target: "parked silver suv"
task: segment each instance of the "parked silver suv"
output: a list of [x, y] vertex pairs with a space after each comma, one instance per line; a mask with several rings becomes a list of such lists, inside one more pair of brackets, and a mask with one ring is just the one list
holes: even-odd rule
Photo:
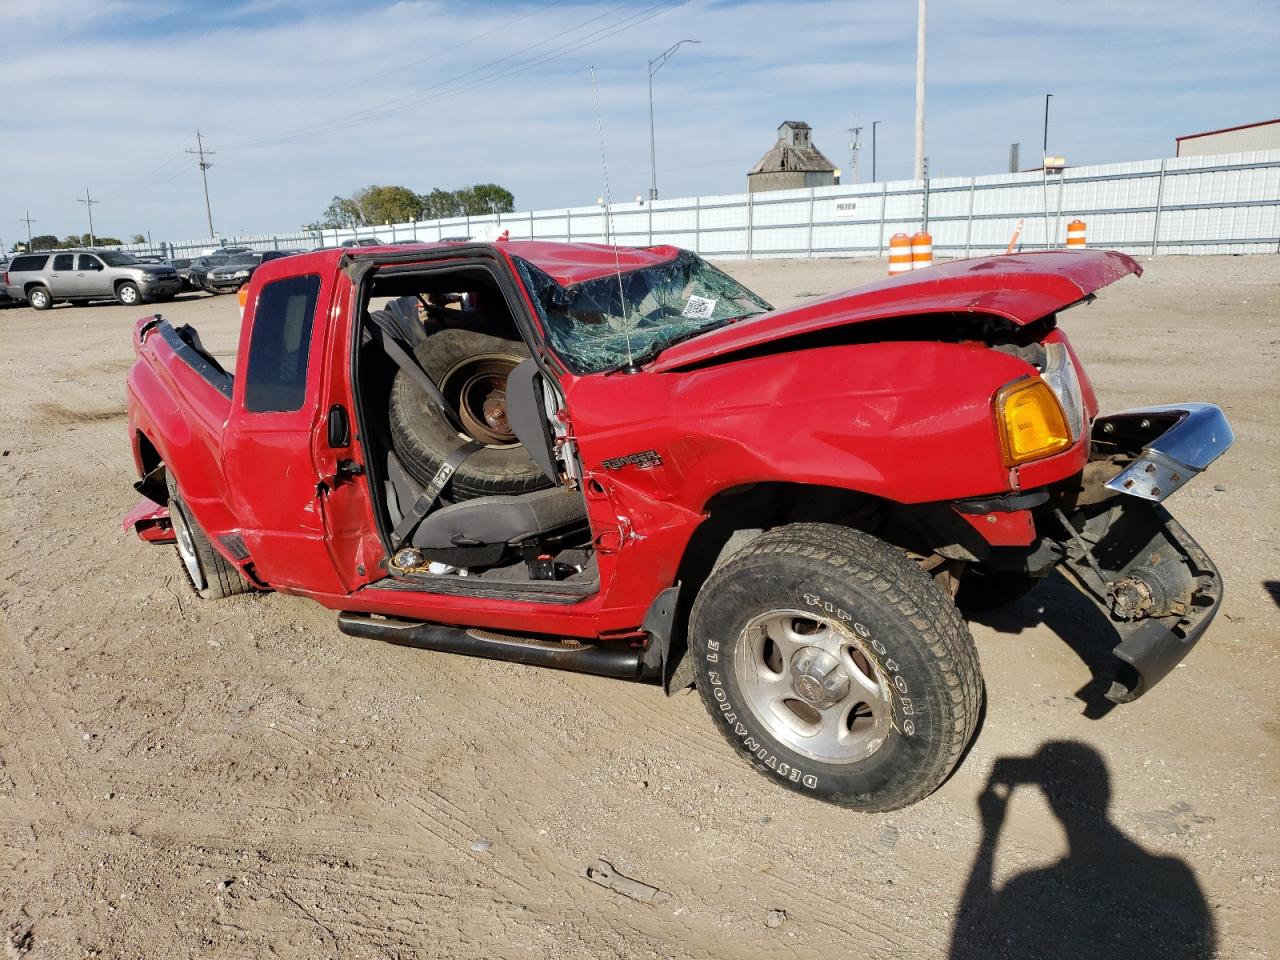
[[82, 302], [113, 298], [124, 305], [135, 305], [146, 300], [169, 300], [180, 290], [181, 280], [176, 270], [168, 264], [144, 264], [127, 254], [113, 251], [60, 250], [14, 256], [2, 277], [11, 298], [25, 300], [36, 310], [47, 310], [59, 301]]

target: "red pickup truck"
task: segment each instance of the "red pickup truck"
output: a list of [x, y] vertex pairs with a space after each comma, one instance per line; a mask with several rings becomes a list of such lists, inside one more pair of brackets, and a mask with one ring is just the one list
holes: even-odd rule
[[1232, 444], [1232, 431], [1217, 406], [1191, 402], [1100, 416], [1093, 388], [1056, 318], [1140, 266], [1117, 252], [1049, 252], [954, 261], [779, 311], [691, 251], [526, 241], [320, 250], [263, 264], [249, 287], [234, 375], [204, 349], [195, 330], [148, 316], [134, 330], [137, 360], [128, 375], [129, 428], [144, 501], [124, 522], [146, 541], [174, 544], [197, 593], [210, 599], [258, 589], [305, 595], [338, 612], [343, 633], [424, 648], [662, 683], [669, 693], [694, 685], [729, 744], [767, 776], [790, 789], [863, 810], [888, 810], [922, 799], [950, 773], [973, 734], [984, 694], [977, 654], [961, 610], [1006, 604], [1058, 569], [1104, 612], [1117, 631], [1112, 701], [1136, 699], [1186, 655], [1219, 609], [1223, 584], [1212, 562], [1160, 504]]

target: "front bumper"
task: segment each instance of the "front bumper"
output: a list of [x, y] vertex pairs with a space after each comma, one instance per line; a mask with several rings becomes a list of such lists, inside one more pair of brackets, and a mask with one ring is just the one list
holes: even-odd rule
[[1106, 698], [1119, 704], [1134, 701], [1167, 675], [1191, 650], [1213, 620], [1223, 600], [1222, 575], [1205, 552], [1161, 503], [1224, 453], [1235, 439], [1222, 410], [1210, 404], [1192, 403], [1130, 410], [1098, 419], [1093, 426], [1089, 461], [1080, 475], [1052, 486], [1002, 497], [957, 502], [957, 512], [998, 532], [1011, 516], [1029, 528], [1008, 547], [991, 549], [981, 568], [992, 573], [1030, 573], [1041, 577], [1058, 567], [1110, 621], [1120, 638], [1113, 651], [1118, 663]]
[[171, 279], [155, 280], [141, 280], [137, 282], [137, 286], [144, 297], [153, 297], [157, 295], [165, 295], [178, 292], [181, 288], [181, 280], [175, 277]]
[[1222, 604], [1223, 588], [1220, 572], [1200, 546], [1159, 504], [1222, 455], [1234, 443], [1234, 434], [1222, 411], [1212, 404], [1192, 403], [1130, 410], [1098, 419], [1093, 426], [1091, 459], [1072, 516], [1053, 510], [1065, 534], [1062, 568], [1108, 616], [1122, 640], [1113, 651], [1121, 663], [1106, 698], [1119, 704], [1134, 701], [1164, 677], [1187, 655], [1207, 629]]

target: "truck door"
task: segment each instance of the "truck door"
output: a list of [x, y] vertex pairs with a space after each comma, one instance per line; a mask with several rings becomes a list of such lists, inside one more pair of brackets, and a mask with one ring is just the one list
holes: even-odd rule
[[233, 389], [232, 410], [223, 437], [222, 455], [229, 500], [244, 525], [239, 533], [259, 577], [276, 588], [345, 594], [326, 547], [324, 521], [318, 498], [319, 473], [313, 458], [312, 435], [324, 419], [319, 399], [326, 325], [335, 282], [331, 271], [289, 276], [263, 284], [246, 305]]
[[55, 298], [60, 299], [77, 296], [76, 289], [77, 284], [74, 268], [74, 261], [75, 255], [70, 253], [60, 253], [53, 256], [48, 282], [51, 295]]

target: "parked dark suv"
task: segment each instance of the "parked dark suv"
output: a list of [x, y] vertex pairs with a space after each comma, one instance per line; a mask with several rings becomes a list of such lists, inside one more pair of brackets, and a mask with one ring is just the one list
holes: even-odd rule
[[26, 300], [34, 310], [47, 310], [59, 301], [88, 302], [93, 300], [114, 299], [125, 305], [135, 305], [146, 300], [169, 300], [178, 292], [182, 283], [175, 269], [167, 265], [146, 264], [127, 254], [114, 251], [67, 250], [20, 255], [13, 259], [4, 275], [4, 283], [13, 298]]

